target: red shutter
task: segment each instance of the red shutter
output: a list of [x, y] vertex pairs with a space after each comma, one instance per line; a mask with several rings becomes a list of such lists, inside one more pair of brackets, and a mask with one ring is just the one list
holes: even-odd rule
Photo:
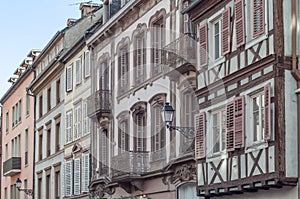
[[267, 140], [271, 138], [271, 89], [270, 84], [267, 84], [264, 88], [264, 139]]
[[234, 149], [234, 123], [234, 101], [230, 102], [226, 105], [226, 150], [229, 151], [233, 151]]
[[235, 13], [236, 29], [236, 46], [239, 47], [244, 44], [245, 44], [245, 30], [244, 13], [244, 0], [238, 0], [236, 1], [235, 2], [235, 10], [234, 15]]
[[200, 67], [202, 67], [208, 64], [208, 38], [207, 34], [208, 28], [206, 23], [202, 25], [201, 25], [199, 29], [199, 33], [200, 49]]
[[240, 96], [240, 97], [235, 98], [234, 103], [234, 148], [240, 148], [244, 147], [245, 131], [245, 107], [244, 96]]
[[196, 114], [194, 120], [195, 118], [195, 123], [194, 121], [195, 127], [195, 159], [200, 159], [205, 158], [206, 154], [206, 121], [205, 112], [201, 112], [203, 113]]
[[224, 55], [230, 52], [230, 7], [226, 8], [222, 14], [222, 55]]
[[253, 2], [252, 9], [253, 7], [252, 14], [252, 20], [253, 24], [252, 25], [253, 29], [252, 30], [253, 36], [254, 38], [265, 32], [265, 20], [264, 15], [265, 17], [264, 8], [264, 0], [253, 0]]

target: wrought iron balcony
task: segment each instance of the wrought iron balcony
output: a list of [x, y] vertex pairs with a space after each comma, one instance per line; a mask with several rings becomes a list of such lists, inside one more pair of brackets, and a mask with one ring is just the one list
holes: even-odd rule
[[3, 163], [3, 175], [6, 176], [12, 176], [16, 174], [21, 172], [21, 157], [13, 157], [9, 159], [4, 162]]
[[117, 177], [125, 175], [138, 176], [147, 172], [150, 170], [149, 157], [149, 152], [139, 152], [127, 151], [119, 155], [112, 158], [112, 163], [113, 177]]
[[111, 110], [111, 95], [109, 90], [99, 90], [92, 94], [88, 99], [88, 105], [89, 103], [88, 110], [88, 116], [92, 118], [95, 117], [100, 117], [105, 116], [109, 117]]
[[[186, 72], [181, 70], [190, 70], [195, 68], [196, 64], [196, 50], [196, 46], [197, 42], [196, 41], [193, 37], [188, 35], [184, 35], [167, 45], [163, 48], [163, 56], [162, 60], [165, 65], [168, 66], [163, 72], [167, 73], [175, 69], [179, 71], [181, 73]], [[191, 66], [191, 68], [185, 67], [187, 66]]]

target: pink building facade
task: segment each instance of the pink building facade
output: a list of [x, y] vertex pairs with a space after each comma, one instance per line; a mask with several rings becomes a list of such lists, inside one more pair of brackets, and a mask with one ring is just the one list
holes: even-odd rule
[[2, 154], [1, 193], [1, 199], [23, 199], [28, 197], [24, 192], [17, 190], [16, 183], [18, 177], [22, 182], [21, 188], [28, 189], [32, 189], [33, 185], [33, 175], [34, 133], [34, 97], [26, 94], [26, 88], [32, 80], [34, 75], [29, 66], [33, 59], [29, 58], [25, 60], [23, 65], [17, 69], [12, 78], [10, 78], [12, 85], [2, 98], [0, 102], [2, 106]]

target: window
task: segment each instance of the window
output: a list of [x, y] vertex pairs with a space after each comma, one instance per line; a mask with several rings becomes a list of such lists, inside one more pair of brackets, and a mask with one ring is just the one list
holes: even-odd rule
[[188, 183], [181, 185], [178, 189], [177, 191], [178, 195], [178, 199], [198, 199], [196, 191], [197, 190], [196, 188], [196, 184], [194, 183]]
[[129, 122], [128, 118], [121, 118], [119, 122], [119, 128], [118, 143], [119, 149], [121, 153], [127, 151], [129, 151]]
[[7, 187], [5, 187], [4, 190], [4, 199], [8, 199], [7, 194]]
[[143, 32], [141, 33], [140, 33], [136, 36], [135, 37], [135, 43], [134, 60], [134, 64], [135, 68], [134, 72], [135, 76], [134, 75], [135, 85], [137, 85], [138, 86], [145, 81], [146, 77], [146, 49], [145, 45], [146, 45], [145, 37], [145, 33]]
[[66, 115], [66, 143], [67, 143], [71, 142], [73, 138], [72, 133], [72, 124], [73, 126], [72, 117], [73, 117], [72, 114], [72, 110], [71, 110], [67, 112]]
[[89, 154], [82, 154], [82, 189], [81, 191], [85, 193], [87, 193], [89, 191], [88, 188], [90, 179], [89, 174], [90, 163], [89, 158], [90, 158]]
[[250, 38], [253, 39], [258, 37], [264, 33], [265, 33], [265, 26], [266, 28], [265, 19], [265, 0], [248, 0], [249, 4], [250, 4], [249, 9], [250, 7], [250, 20], [248, 20], [248, 23], [250, 23], [250, 27], [251, 31], [250, 34]]
[[66, 90], [67, 92], [72, 91], [73, 87], [73, 66], [72, 64], [66, 68]]
[[8, 133], [9, 129], [9, 114], [7, 111], [6, 116], [6, 122], [5, 120], [6, 124], [6, 133]]
[[41, 197], [42, 195], [42, 177], [39, 177], [38, 180], [38, 198], [43, 198]]
[[59, 104], [61, 100], [60, 97], [60, 86], [61, 88], [60, 84], [60, 80], [59, 78], [56, 82], [56, 104]]
[[51, 180], [50, 182], [51, 178], [50, 179], [51, 175], [50, 174], [46, 176], [46, 198], [49, 199], [51, 198], [51, 191], [50, 193], [51, 187]]
[[8, 160], [8, 144], [5, 144], [5, 160]]
[[39, 98], [39, 117], [42, 117], [43, 115], [43, 95], [41, 94]]
[[85, 78], [89, 77], [90, 75], [90, 51], [85, 51], [84, 58], [84, 72]]
[[225, 108], [212, 112], [211, 116], [211, 120], [212, 140], [212, 145], [213, 153], [215, 153], [220, 152], [225, 150], [226, 134], [226, 128], [225, 130], [226, 124], [226, 115]]
[[60, 149], [60, 118], [57, 122], [56, 120], [55, 133], [55, 150], [57, 153]]
[[47, 156], [50, 156], [51, 152], [51, 122], [47, 128], [47, 139], [46, 146]]
[[73, 167], [73, 163], [72, 161], [69, 161], [65, 162], [65, 196], [71, 196], [73, 191], [73, 178], [72, 180], [73, 176], [72, 175], [73, 171], [72, 173]]
[[13, 105], [12, 110], [12, 127], [14, 127], [15, 123], [15, 108]]
[[162, 65], [161, 67], [162, 61], [162, 49], [164, 46], [164, 34], [165, 30], [164, 29], [165, 27], [163, 18], [160, 18], [160, 19], [153, 23], [152, 26], [152, 64], [153, 62], [152, 76], [154, 76], [162, 72]]
[[82, 80], [82, 67], [81, 65], [82, 61], [82, 57], [81, 57], [75, 61], [76, 78], [76, 85], [80, 84]]
[[97, 83], [97, 87], [98, 89], [96, 90], [109, 90], [109, 70], [107, 66], [107, 60], [103, 60], [105, 61], [101, 62], [100, 67], [101, 68], [97, 68], [99, 73], [98, 78], [99, 76]]
[[219, 18], [212, 23], [213, 31], [213, 55], [215, 56], [213, 56], [215, 60], [221, 57], [221, 18]]
[[79, 104], [75, 106], [74, 113], [75, 114], [74, 118], [75, 116], [74, 121], [74, 139], [77, 139], [81, 137], [81, 133], [82, 129], [81, 125], [82, 121], [81, 106], [81, 104]]
[[271, 89], [270, 84], [267, 84], [262, 91], [250, 96], [251, 108], [251, 130], [253, 133], [253, 142], [259, 142], [257, 141], [267, 140], [271, 138]]
[[90, 133], [90, 117], [89, 119], [87, 112], [88, 114], [88, 100], [85, 100], [83, 104], [83, 129], [84, 132], [82, 133], [85, 135]]
[[134, 131], [134, 138], [133, 143], [134, 151], [146, 151], [146, 141], [147, 135], [146, 131], [147, 123], [147, 119], [146, 117], [147, 113], [146, 108], [147, 110], [147, 103], [145, 102], [139, 102], [130, 109], [133, 111]]
[[81, 164], [80, 166], [81, 161], [80, 158], [75, 158], [73, 162], [74, 162], [74, 180], [73, 178], [74, 182], [74, 195], [78, 195], [80, 194], [81, 178]]
[[157, 151], [162, 149], [165, 145], [166, 140], [165, 137], [165, 130], [161, 114], [162, 105], [161, 104], [157, 104], [153, 106], [151, 111], [152, 125], [152, 151]]
[[55, 182], [54, 181], [55, 185], [55, 191], [54, 189], [55, 193], [54, 194], [55, 198], [60, 198], [60, 188], [61, 186], [60, 179], [61, 181], [60, 176], [60, 170], [56, 171], [55, 172], [55, 180], [54, 178]]
[[24, 149], [25, 153], [24, 162], [25, 165], [28, 165], [28, 129], [25, 129], [25, 144]]
[[119, 93], [120, 95], [127, 91], [129, 88], [129, 51], [128, 45], [126, 45], [120, 49], [119, 56]]
[[19, 106], [18, 113], [18, 121], [19, 123], [22, 119], [22, 100], [19, 100], [18, 104], [19, 104], [18, 108]]
[[39, 145], [38, 158], [39, 161], [42, 160], [43, 156], [43, 128], [42, 128], [38, 130], [39, 136], [39, 140], [38, 141]]
[[30, 113], [30, 96], [28, 95], [26, 95], [26, 115], [28, 116]]
[[48, 88], [47, 93], [47, 110], [50, 111], [51, 109], [51, 88], [52, 87]]

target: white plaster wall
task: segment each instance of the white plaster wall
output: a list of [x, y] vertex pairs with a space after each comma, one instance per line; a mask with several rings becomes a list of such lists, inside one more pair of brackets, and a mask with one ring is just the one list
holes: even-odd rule
[[286, 119], [285, 117], [286, 127], [286, 151], [285, 149], [286, 157], [286, 177], [298, 177], [298, 153], [297, 130], [298, 132], [297, 125], [298, 121], [299, 123], [297, 116], [297, 96], [295, 93], [296, 88], [297, 90], [296, 82], [289, 71], [286, 71], [285, 74], [285, 113]]
[[291, 6], [292, 1], [290, 0], [283, 0], [283, 13], [284, 19], [283, 17], [284, 39], [284, 44], [285, 56], [291, 56], [292, 54], [292, 11], [291, 13], [292, 7], [291, 8], [292, 4]]

